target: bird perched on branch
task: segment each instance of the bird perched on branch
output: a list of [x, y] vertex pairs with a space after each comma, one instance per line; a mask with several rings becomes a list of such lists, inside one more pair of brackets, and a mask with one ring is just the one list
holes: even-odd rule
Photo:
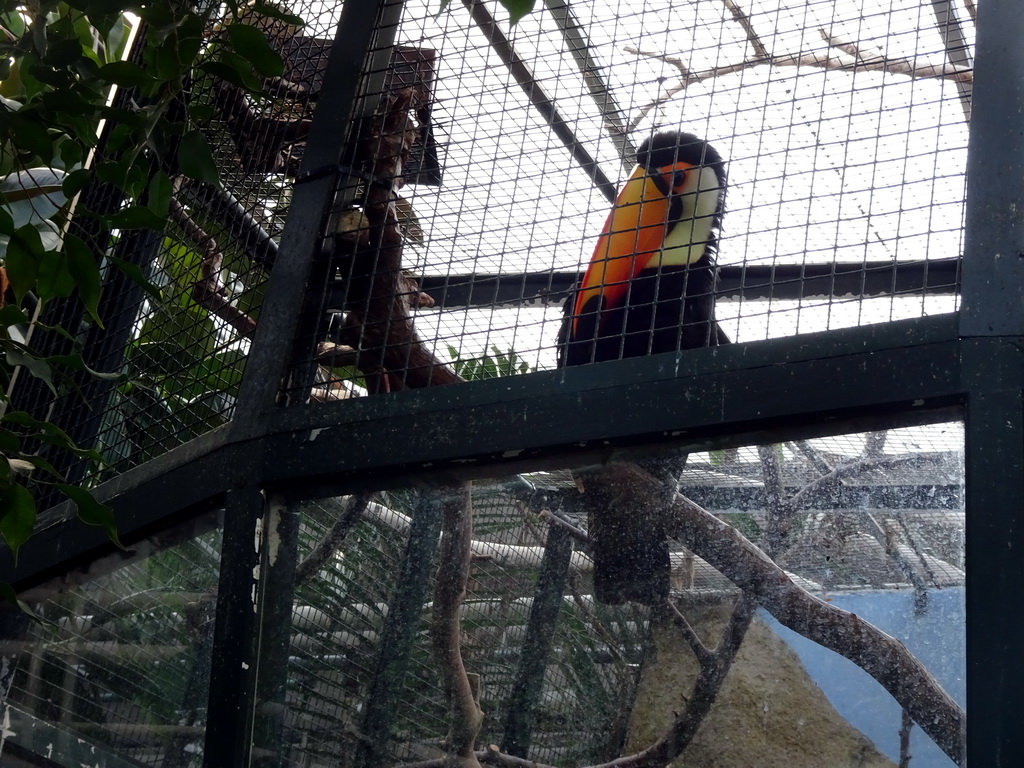
[[[715, 258], [726, 185], [725, 162], [716, 150], [700, 138], [684, 132], [662, 132], [645, 141], [637, 152], [637, 165], [615, 201], [581, 283], [567, 302], [559, 342], [559, 366], [569, 366], [729, 343], [715, 319], [714, 294], [717, 281]], [[591, 515], [590, 532], [595, 558], [595, 595], [602, 602], [616, 604], [629, 600], [652, 604], [667, 597], [669, 586], [669, 553], [665, 534], [652, 513], [631, 509], [629, 504], [616, 503]]]

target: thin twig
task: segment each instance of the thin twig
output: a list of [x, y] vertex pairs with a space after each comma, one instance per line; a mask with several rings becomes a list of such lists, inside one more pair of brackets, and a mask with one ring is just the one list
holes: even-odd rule
[[790, 499], [790, 503], [796, 510], [804, 504], [810, 502], [812, 496], [823, 487], [833, 483], [837, 483], [844, 478], [855, 476], [867, 471], [882, 469], [892, 469], [902, 465], [921, 462], [919, 457], [874, 457], [855, 460], [839, 465], [829, 473], [817, 478], [806, 485]]
[[679, 80], [664, 89], [660, 95], [640, 108], [628, 124], [628, 132], [634, 131], [649, 113], [692, 85], [763, 65], [778, 67], [802, 67], [851, 72], [876, 71], [908, 76], [914, 79], [941, 79], [964, 83], [973, 82], [973, 68], [953, 65], [946, 62], [939, 64], [920, 64], [910, 59], [892, 59], [882, 56], [864, 56], [854, 43], [820, 29], [819, 33], [830, 46], [829, 51], [781, 55], [772, 55], [762, 46], [763, 54], [757, 53], [758, 47], [749, 36], [756, 55], [734, 64], [721, 65], [698, 71], [690, 70], [680, 58], [657, 52], [647, 51], [628, 45], [623, 49], [628, 53], [664, 62], [676, 68], [680, 74]]
[[735, 20], [742, 26], [753, 49], [757, 58], [762, 60], [770, 58], [770, 54], [758, 35], [755, 30], [749, 15], [732, 0], [724, 0], [724, 4]]
[[693, 652], [699, 663], [703, 667], [714, 662], [716, 656], [701, 640], [684, 615], [675, 604], [670, 601], [669, 606], [673, 621], [680, 631]]
[[901, 727], [899, 733], [900, 749], [899, 768], [909, 768], [911, 759], [910, 746], [910, 736], [913, 725], [913, 721], [906, 709], [903, 709], [901, 715]]
[[546, 509], [538, 513], [538, 516], [549, 523], [566, 529], [573, 538], [583, 544], [590, 545], [590, 539], [588, 533], [559, 516]]
[[[679, 715], [660, 739], [642, 752], [607, 763], [606, 768], [660, 768], [678, 757], [692, 741], [709, 713], [731, 668], [757, 608], [757, 600], [744, 591], [737, 602], [719, 644], [714, 651], [710, 651], [698, 640], [698, 646], [704, 650], [697, 654], [700, 670], [685, 711]], [[689, 625], [676, 608], [676, 614], [688, 629]]]

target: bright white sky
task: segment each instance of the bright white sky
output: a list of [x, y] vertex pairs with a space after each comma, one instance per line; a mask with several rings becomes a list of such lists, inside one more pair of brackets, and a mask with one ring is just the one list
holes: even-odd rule
[[[957, 88], [953, 82], [869, 72], [762, 66], [695, 84], [651, 112], [631, 136], [636, 145], [655, 128], [682, 128], [706, 137], [729, 161], [730, 184], [719, 264], [752, 265], [935, 259], [960, 255], [967, 129]], [[441, 188], [418, 186], [405, 189], [429, 238], [424, 246], [406, 249], [407, 268], [429, 275], [579, 270], [589, 258], [609, 205], [535, 111], [458, 0], [438, 16], [439, 0], [408, 0], [398, 43], [433, 48], [440, 54], [434, 111], [444, 176]], [[692, 70], [737, 63], [752, 55], [753, 49], [723, 3], [712, 0], [569, 0], [622, 113], [632, 118], [679, 76], [675, 66], [625, 52], [626, 45], [678, 57]], [[828, 50], [819, 29], [857, 42], [862, 51], [941, 65], [945, 57], [930, 0], [740, 0], [766, 48], [777, 57]], [[732, 339], [747, 341], [953, 310], [953, 298], [916, 296], [854, 301], [719, 301], [718, 313]], [[601, 116], [554, 21], [542, 1], [511, 33], [514, 46], [609, 178], [620, 182], [627, 172], [602, 126]], [[560, 308], [510, 307], [464, 311], [421, 311], [416, 327], [444, 355], [448, 343], [470, 358], [491, 348], [513, 349], [533, 367], [552, 367]], [[963, 6], [953, 6], [973, 45], [973, 25]], [[492, 13], [507, 31], [507, 14], [491, 2]]]

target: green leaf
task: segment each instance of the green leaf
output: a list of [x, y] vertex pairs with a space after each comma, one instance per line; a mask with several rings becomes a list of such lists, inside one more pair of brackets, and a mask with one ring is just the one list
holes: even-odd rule
[[88, 490], [80, 487], [64, 484], [58, 485], [59, 490], [76, 504], [79, 518], [87, 524], [100, 526], [104, 528], [111, 541], [120, 548], [124, 549], [118, 537], [115, 517], [111, 508], [97, 501]]
[[257, 2], [252, 7], [253, 11], [268, 18], [278, 19], [294, 26], [305, 27], [306, 24], [302, 18], [289, 12], [283, 8], [269, 3]]
[[[146, 170], [139, 165], [133, 162], [131, 158], [126, 158], [120, 161], [100, 162], [95, 167], [96, 177], [101, 181], [113, 184], [125, 192], [130, 198], [134, 198], [143, 190], [147, 177]], [[132, 143], [125, 130], [126, 144]]]
[[[81, 145], [75, 140], [70, 139], [66, 139], [60, 143], [59, 150], [61, 159], [65, 170], [74, 168], [82, 162], [84, 155]], [[67, 177], [65, 179], [65, 190], [67, 189], [66, 185]]]
[[46, 57], [46, 62], [56, 67], [66, 67], [76, 62], [83, 53], [83, 49], [81, 43], [76, 39], [56, 39], [52, 41], [48, 49]]
[[68, 270], [78, 289], [80, 299], [87, 310], [99, 327], [104, 327], [101, 319], [98, 314], [98, 306], [102, 285], [99, 267], [90, 247], [83, 240], [73, 235], [68, 235], [65, 239], [64, 247], [68, 257]]
[[56, 625], [35, 612], [28, 604], [18, 598], [16, 593], [10, 583], [0, 581], [0, 600], [4, 600], [12, 604], [20, 611], [25, 614], [38, 623], [52, 626]]
[[159, 302], [163, 301], [163, 295], [160, 288], [148, 280], [140, 267], [119, 257], [112, 255], [107, 255], [107, 260], [126, 275], [134, 282], [145, 290], [153, 300]]
[[27, 353], [18, 347], [8, 345], [6, 352], [7, 363], [12, 366], [22, 366], [34, 376], [45, 383], [54, 395], [58, 394], [52, 382], [52, 368], [46, 360]]
[[193, 104], [190, 108], [190, 118], [194, 124], [203, 124], [210, 120], [217, 112], [212, 105], [200, 104]]
[[6, 328], [11, 326], [22, 325], [27, 325], [30, 321], [30, 319], [25, 311], [12, 303], [0, 308], [0, 327]]
[[34, 155], [44, 162], [49, 162], [53, 154], [53, 146], [47, 127], [41, 123], [24, 116], [20, 113], [6, 113], [5, 118], [19, 148], [27, 151]]
[[193, 130], [184, 134], [179, 145], [178, 156], [178, 167], [183, 174], [193, 179], [215, 185], [220, 185], [219, 173], [207, 140], [203, 133], [198, 130]]
[[173, 194], [173, 185], [167, 173], [158, 169], [150, 181], [148, 188], [147, 207], [163, 222], [168, 215], [171, 198]]
[[52, 217], [66, 204], [67, 199], [63, 192], [62, 185], [66, 175], [63, 170], [44, 167], [17, 170], [0, 179], [0, 199], [10, 213], [16, 228], [28, 224], [35, 225]]
[[532, 11], [536, 0], [499, 0], [501, 4], [509, 13], [509, 22], [511, 26], [515, 26], [521, 19]]
[[27, 294], [35, 288], [39, 267], [39, 261], [42, 251], [41, 240], [35, 248], [31, 236], [26, 236], [29, 230], [35, 234], [35, 240], [39, 241], [39, 234], [33, 227], [27, 225], [18, 229], [11, 237], [7, 247], [4, 263], [7, 277], [14, 291], [18, 304], [22, 301]]
[[68, 297], [74, 289], [76, 284], [68, 269], [68, 254], [58, 251], [49, 251], [44, 253], [40, 261], [36, 291], [40, 299], [45, 300], [56, 297]]
[[68, 435], [53, 423], [39, 420], [24, 411], [9, 411], [0, 420], [5, 423], [14, 424], [35, 429], [38, 431], [34, 438], [72, 453], [77, 457], [95, 459], [100, 456], [96, 451], [78, 448]]
[[253, 74], [251, 65], [242, 56], [226, 50], [220, 50], [219, 59], [214, 61], [204, 61], [198, 67], [215, 77], [220, 78], [245, 90], [260, 94], [263, 86], [262, 82]]
[[285, 66], [283, 59], [270, 45], [264, 32], [256, 27], [248, 24], [235, 22], [229, 25], [227, 31], [234, 50], [251, 63], [256, 72], [265, 77], [279, 77], [284, 74]]
[[36, 467], [63, 481], [63, 475], [44, 458], [38, 455], [32, 454], [22, 454], [21, 458]]
[[70, 173], [65, 179], [63, 185], [63, 189], [64, 193], [68, 198], [72, 198], [76, 195], [84, 188], [91, 178], [92, 174], [90, 170], [80, 168]]
[[21, 439], [15, 434], [6, 430], [0, 430], [0, 451], [8, 454], [19, 453], [21, 449]]
[[30, 537], [33, 531], [36, 519], [36, 504], [32, 493], [25, 487], [17, 483], [13, 483], [0, 493], [0, 534], [2, 534], [16, 562], [19, 549]]
[[98, 379], [113, 381], [120, 381], [127, 378], [125, 374], [118, 372], [103, 372], [97, 371], [88, 366], [80, 354], [76, 353], [62, 355], [54, 355], [47, 358], [50, 363], [55, 364], [63, 365], [67, 367], [86, 372]]
[[150, 229], [158, 231], [162, 229], [166, 219], [159, 216], [146, 206], [138, 205], [130, 205], [104, 219], [110, 228], [123, 230], [136, 229]]
[[156, 79], [137, 64], [127, 61], [117, 61], [101, 66], [98, 73], [100, 78], [123, 87], [145, 87], [157, 83]]

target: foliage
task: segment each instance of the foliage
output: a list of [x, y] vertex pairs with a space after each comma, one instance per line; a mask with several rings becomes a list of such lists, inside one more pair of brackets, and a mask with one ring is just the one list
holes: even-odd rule
[[[116, 542], [113, 515], [84, 489], [69, 484], [39, 449], [63, 451], [98, 463], [98, 453], [77, 447], [56, 425], [11, 408], [9, 388], [15, 368], [42, 381], [54, 395], [75, 392], [72, 378], [77, 372], [123, 380], [125, 374], [89, 372], [80, 354], [80, 334], [91, 325], [104, 326], [99, 313], [103, 276], [116, 269], [143, 285], [155, 302], [161, 298], [160, 290], [147, 282], [140, 269], [105, 252], [125, 231], [140, 228], [164, 230], [177, 175], [217, 185], [219, 172], [199, 122], [209, 117], [209, 106], [188, 104], [189, 86], [197, 72], [225, 80], [260, 99], [266, 79], [281, 75], [285, 66], [259, 25], [263, 18], [301, 25], [301, 20], [275, 6], [259, 2], [249, 5], [192, 4], [175, 0], [154, 4], [100, 0], [45, 0], [30, 4], [4, 0], [0, 6], [0, 346], [4, 354], [0, 378], [0, 531], [14, 554], [31, 534], [36, 518], [36, 500], [43, 486], [53, 487], [77, 505], [82, 521], [103, 526]], [[83, 313], [80, 327], [41, 327], [37, 318], [47, 301], [76, 299]], [[76, 352], [48, 358], [32, 347], [35, 328], [62, 335]], [[110, 186], [119, 202], [109, 211], [88, 210], [78, 193], [98, 183]], [[66, 230], [72, 216], [91, 222], [108, 239], [90, 243]], [[228, 355], [206, 378], [236, 378], [237, 355]], [[140, 35], [129, 57], [127, 47], [134, 30]]]
[[[531, 12], [535, 6], [536, 0], [499, 0], [500, 4], [508, 11], [510, 25], [514, 26], [520, 20]], [[447, 8], [451, 0], [442, 0], [441, 9], [443, 11]]]
[[453, 360], [452, 365], [457, 374], [468, 381], [490, 379], [513, 375], [524, 374], [530, 372], [530, 366], [513, 349], [503, 353], [495, 344], [490, 347], [491, 354], [485, 353], [479, 357], [467, 358], [460, 358], [459, 350], [448, 344], [448, 352]]

